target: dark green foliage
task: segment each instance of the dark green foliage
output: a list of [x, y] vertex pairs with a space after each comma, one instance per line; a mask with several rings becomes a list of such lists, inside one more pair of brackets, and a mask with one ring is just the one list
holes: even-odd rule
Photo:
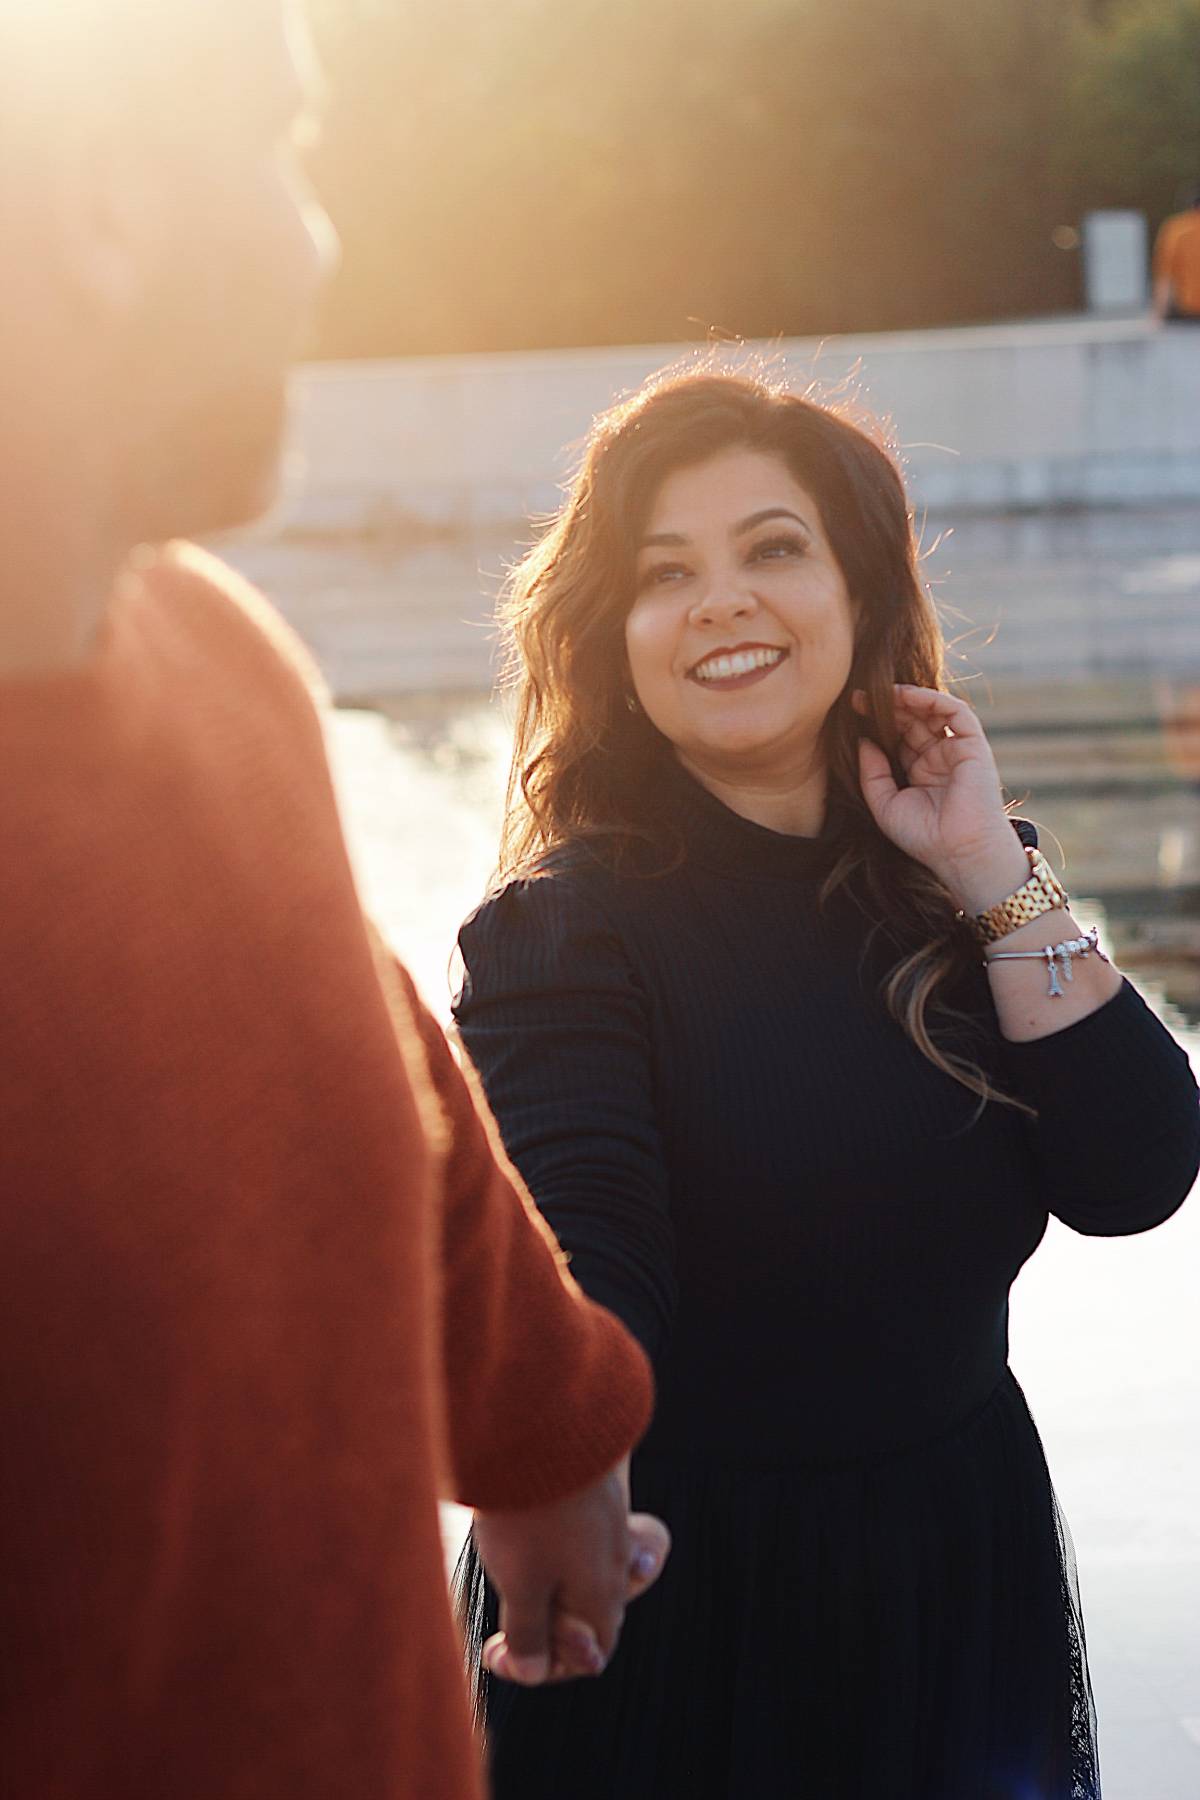
[[1125, 205], [1146, 211], [1155, 227], [1166, 214], [1180, 207], [1200, 184], [1200, 0], [1126, 0], [1108, 11], [1106, 28], [1084, 35], [1077, 58], [1073, 102], [1076, 135], [1072, 153], [1076, 190], [1085, 205]]
[[[1092, 203], [1164, 205], [1192, 148], [1154, 149], [1150, 134], [1172, 138], [1200, 82], [1139, 75], [1134, 100], [1125, 95], [1132, 25], [1125, 9], [1078, 0], [832, 0], [459, 0], [309, 0], [335, 100], [315, 174], [345, 239], [346, 264], [326, 315], [325, 352], [361, 355], [699, 338], [710, 329], [755, 336], [899, 328], [1056, 311], [1078, 303], [1077, 257], [1054, 247], [1050, 234]], [[1159, 27], [1170, 15], [1196, 22], [1200, 0], [1147, 0], [1135, 10]], [[1154, 119], [1141, 139], [1134, 128], [1146, 107]], [[1115, 137], [1131, 142], [1131, 170]]]

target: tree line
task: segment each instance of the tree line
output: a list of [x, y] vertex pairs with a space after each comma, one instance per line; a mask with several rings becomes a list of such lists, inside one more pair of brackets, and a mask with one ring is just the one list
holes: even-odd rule
[[1084, 211], [1105, 205], [1137, 206], [1156, 224], [1200, 179], [1200, 0], [905, 0], [623, 0], [313, 0], [308, 0], [332, 99], [312, 174], [342, 234], [345, 260], [323, 319], [321, 354], [363, 356], [696, 339], [714, 331], [756, 337], [913, 328], [1072, 309], [1082, 300], [1076, 229]]

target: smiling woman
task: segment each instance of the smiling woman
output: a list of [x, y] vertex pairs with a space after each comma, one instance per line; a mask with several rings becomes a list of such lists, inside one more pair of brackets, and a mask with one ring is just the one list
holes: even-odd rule
[[758, 821], [812, 835], [820, 829], [826, 800], [822, 744], [826, 719], [845, 688], [854, 656], [854, 609], [815, 500], [776, 455], [735, 447], [668, 476], [659, 490], [639, 549], [635, 597], [625, 622], [625, 640], [634, 692], [653, 726], [674, 745], [681, 764], [719, 793], [724, 781], [755, 775], [760, 785]]
[[[924, 1053], [986, 1093], [980, 1074], [930, 1036], [926, 1014], [964, 953], [940, 883], [869, 827], [860, 784], [861, 717], [852, 703], [849, 676], [865, 694], [876, 733], [889, 752], [899, 744], [895, 682], [937, 689], [943, 682], [943, 641], [932, 603], [919, 575], [905, 491], [885, 447], [836, 412], [753, 379], [700, 373], [660, 379], [598, 421], [566, 508], [511, 579], [504, 610], [519, 687], [517, 726], [500, 872], [516, 874], [558, 844], [600, 839], [618, 861], [646, 831], [645, 803], [667, 742], [680, 760], [719, 794], [732, 756], [742, 785], [751, 777], [750, 817], [778, 829], [816, 834], [829, 802], [839, 819], [864, 821], [846, 834], [836, 880], [858, 880], [874, 917], [908, 917], [908, 935], [920, 946], [894, 965], [890, 1003]], [[787, 653], [776, 673], [748, 678], [749, 693], [701, 690], [685, 663], [740, 648], [739, 620], [771, 620], [756, 634]]]
[[[1110, 1236], [1150, 1228], [1181, 1203], [1200, 1154], [1194, 1086], [1183, 1054], [1079, 929], [1029, 827], [1015, 833], [979, 720], [942, 686], [942, 637], [918, 568], [905, 490], [884, 446], [834, 412], [749, 375], [701, 372], [660, 379], [598, 422], [560, 518], [512, 577], [507, 612], [520, 688], [502, 884], [464, 925], [457, 1019], [512, 1155], [587, 1291], [618, 1314], [656, 1360], [658, 1411], [630, 1469], [633, 1497], [669, 1524], [675, 1548], [659, 1588], [633, 1609], [601, 1680], [533, 1694], [505, 1685], [503, 1643], [477, 1644], [497, 1800], [753, 1800], [801, 1793], [834, 1800], [992, 1800], [1015, 1793], [1097, 1800], [1090, 1692], [1071, 1554], [1033, 1421], [1007, 1364], [1007, 1292], [1054, 1214], [1081, 1232]], [[461, 1572], [469, 1619], [485, 1633], [500, 1621], [470, 1549]]]

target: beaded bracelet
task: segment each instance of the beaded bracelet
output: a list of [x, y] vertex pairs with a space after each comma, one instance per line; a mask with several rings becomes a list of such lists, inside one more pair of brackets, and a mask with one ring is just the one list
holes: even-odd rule
[[1095, 952], [1104, 963], [1109, 960], [1099, 947], [1097, 927], [1093, 926], [1080, 937], [1034, 951], [992, 953], [984, 958], [985, 964], [1007, 960], [1037, 960], [1045, 962], [1049, 976], [1048, 997], [1061, 997], [1064, 991], [1059, 978], [1059, 966], [1066, 981], [1073, 981], [1072, 963], [1075, 958], [1082, 959]]

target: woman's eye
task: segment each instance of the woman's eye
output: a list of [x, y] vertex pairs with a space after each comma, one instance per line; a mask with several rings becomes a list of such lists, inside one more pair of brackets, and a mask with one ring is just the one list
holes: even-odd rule
[[640, 580], [643, 587], [662, 584], [684, 576], [688, 573], [686, 566], [679, 564], [662, 564], [646, 570]]
[[760, 541], [753, 546], [750, 552], [750, 560], [772, 560], [803, 555], [807, 546], [800, 538], [785, 536]]

